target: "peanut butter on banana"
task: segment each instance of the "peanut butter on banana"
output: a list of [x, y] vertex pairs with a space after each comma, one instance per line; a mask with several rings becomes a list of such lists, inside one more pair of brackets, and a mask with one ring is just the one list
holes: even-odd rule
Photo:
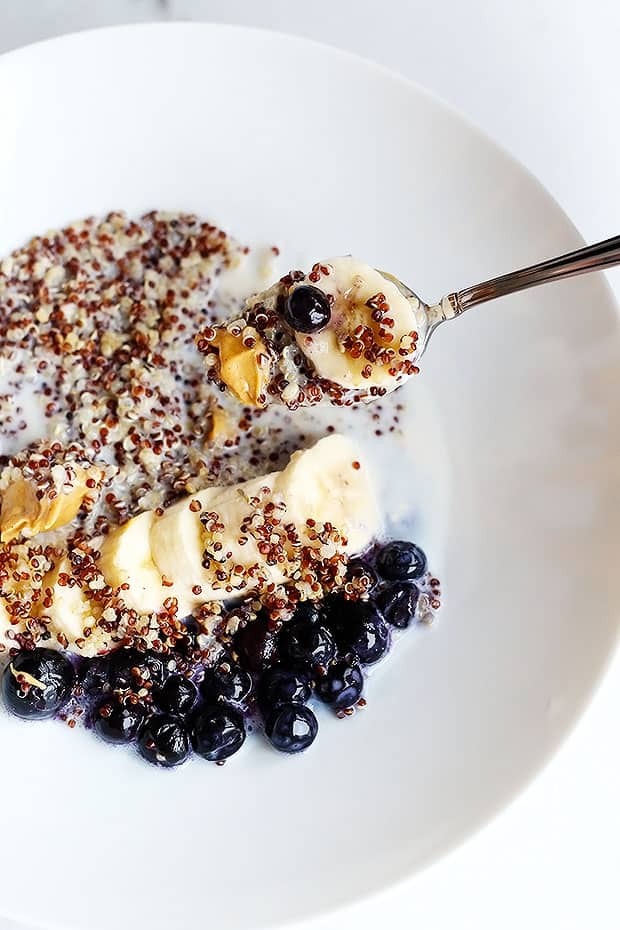
[[242, 403], [260, 407], [266, 405], [265, 389], [269, 379], [269, 354], [265, 344], [255, 329], [247, 326], [238, 336], [226, 329], [217, 330], [209, 343], [219, 352], [219, 364], [220, 378]]
[[75, 467], [61, 489], [56, 489], [52, 484], [43, 491], [35, 481], [21, 476], [14, 479], [2, 493], [2, 502], [0, 510], [0, 539], [2, 543], [9, 543], [21, 537], [32, 538], [39, 534], [65, 526], [74, 519], [87, 499], [94, 499], [100, 484], [102, 473], [100, 469], [94, 468], [87, 470], [81, 467]]

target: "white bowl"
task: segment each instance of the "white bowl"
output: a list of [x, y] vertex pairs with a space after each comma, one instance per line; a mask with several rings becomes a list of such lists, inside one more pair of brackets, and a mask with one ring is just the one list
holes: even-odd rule
[[[616, 641], [620, 578], [616, 565], [620, 518], [620, 334], [616, 308], [603, 277], [591, 276], [525, 293], [473, 311], [436, 336], [421, 376], [409, 394], [420, 416], [411, 426], [421, 463], [434, 477], [425, 493], [403, 481], [402, 492], [424, 521], [424, 538], [444, 583], [445, 606], [434, 629], [406, 637], [374, 678], [369, 708], [347, 723], [322, 718], [321, 737], [311, 752], [292, 760], [264, 750], [258, 740], [223, 769], [196, 763], [169, 775], [59, 725], [28, 725], [0, 716], [4, 838], [0, 851], [3, 912], [24, 921], [73, 928], [217, 926], [221, 930], [269, 925], [357, 899], [415, 871], [466, 837], [509, 801], [546, 761], [574, 722], [601, 675]], [[247, 241], [279, 242], [287, 266], [304, 257], [351, 252], [397, 274], [427, 299], [580, 244], [572, 224], [538, 183], [494, 144], [424, 91], [364, 61], [299, 39], [221, 26], [179, 24], [106, 30], [66, 37], [11, 53], [0, 59], [0, 255], [37, 232], [81, 216], [120, 207], [134, 213], [156, 207], [199, 211]]]

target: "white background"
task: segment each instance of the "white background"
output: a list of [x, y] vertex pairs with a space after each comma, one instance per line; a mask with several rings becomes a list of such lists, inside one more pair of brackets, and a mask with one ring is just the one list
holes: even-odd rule
[[[312, 37], [375, 59], [413, 78], [450, 102], [527, 165], [560, 202], [589, 242], [620, 233], [620, 2], [614, 0], [375, 0], [107, 0], [0, 0], [0, 52], [30, 41], [86, 27], [152, 19], [197, 19], [262, 26]], [[620, 925], [620, 904], [617, 891], [620, 838], [619, 780], [620, 656], [616, 657], [594, 701], [565, 747], [522, 797], [472, 841], [412, 881], [337, 915], [307, 924], [308, 930], [368, 930], [379, 923], [394, 930], [420, 925], [425, 930], [524, 930], [616, 930]], [[609, 277], [620, 298], [620, 271]], [[205, 901], [205, 923], [210, 909]]]

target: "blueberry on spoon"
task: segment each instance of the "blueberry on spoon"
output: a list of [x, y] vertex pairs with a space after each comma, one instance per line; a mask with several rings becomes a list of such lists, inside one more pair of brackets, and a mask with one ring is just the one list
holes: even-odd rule
[[324, 328], [329, 323], [331, 316], [331, 309], [329, 300], [326, 294], [318, 288], [311, 285], [299, 285], [292, 290], [284, 304], [283, 315], [285, 321], [295, 331], [309, 334], [317, 332]]

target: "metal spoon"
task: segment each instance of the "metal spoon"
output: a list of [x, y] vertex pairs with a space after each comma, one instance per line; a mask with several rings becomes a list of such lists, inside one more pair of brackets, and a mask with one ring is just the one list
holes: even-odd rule
[[431, 336], [442, 322], [456, 318], [473, 306], [531, 287], [614, 266], [620, 263], [620, 235], [563, 255], [489, 280], [457, 292], [448, 294], [438, 303], [431, 305], [426, 304], [402, 282], [390, 274], [382, 271], [383, 276], [394, 282], [407, 298], [417, 303], [416, 311], [420, 318], [423, 313], [427, 324], [423, 337], [419, 342], [417, 357], [421, 356], [427, 348]]

